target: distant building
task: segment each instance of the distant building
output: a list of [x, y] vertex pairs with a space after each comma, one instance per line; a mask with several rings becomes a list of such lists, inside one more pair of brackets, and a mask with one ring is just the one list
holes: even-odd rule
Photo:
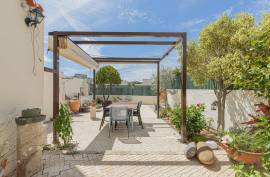
[[143, 85], [152, 85], [153, 80], [151, 79], [143, 79], [142, 84]]
[[63, 94], [68, 97], [71, 98], [79, 95], [85, 96], [89, 95], [89, 86], [91, 79], [86, 77], [88, 76], [84, 74], [76, 74], [73, 76], [63, 76], [62, 79], [62, 84], [64, 93]]
[[87, 75], [85, 74], [83, 74], [75, 73], [73, 77], [77, 78], [86, 79], [87, 79]]
[[122, 80], [121, 83], [121, 85], [128, 85], [129, 82], [125, 80]]
[[142, 84], [142, 82], [138, 81], [132, 81], [128, 83], [130, 84], [137, 85]]

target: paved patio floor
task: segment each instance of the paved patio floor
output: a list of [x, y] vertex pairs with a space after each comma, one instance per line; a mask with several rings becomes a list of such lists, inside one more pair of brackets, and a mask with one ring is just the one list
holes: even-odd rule
[[[43, 157], [44, 166], [42, 171], [34, 176], [44, 176], [49, 177], [56, 176], [69, 177], [108, 176], [112, 177], [131, 176], [181, 176], [185, 177], [190, 176], [198, 177], [207, 176], [223, 176], [225, 177], [234, 176], [234, 172], [230, 167], [230, 163], [224, 151], [218, 149], [214, 152], [217, 159], [215, 165], [211, 166], [205, 166], [200, 164], [196, 159], [192, 160], [187, 160], [183, 154], [184, 144], [180, 143], [180, 137], [178, 133], [161, 119], [157, 119], [155, 114], [151, 106], [142, 106], [142, 117], [144, 124], [144, 130], [139, 126], [136, 117], [135, 119], [134, 128], [128, 139], [127, 135], [127, 131], [124, 124], [119, 125], [118, 129], [112, 133], [110, 139], [108, 136], [108, 127], [106, 123], [102, 130], [99, 131], [101, 113], [97, 113], [97, 120], [94, 121], [90, 119], [89, 113], [75, 115], [73, 124], [74, 136], [74, 140], [79, 143], [78, 148], [79, 153], [74, 155], [64, 155], [60, 152], [53, 152], [45, 151]], [[51, 141], [51, 134], [48, 134], [48, 141]]]

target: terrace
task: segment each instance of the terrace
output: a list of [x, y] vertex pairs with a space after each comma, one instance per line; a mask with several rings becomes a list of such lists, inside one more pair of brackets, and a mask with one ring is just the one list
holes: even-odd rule
[[[44, 166], [42, 171], [35, 175], [36, 176], [109, 176], [183, 176], [187, 175], [194, 176], [234, 176], [234, 172], [230, 167], [231, 163], [223, 150], [215, 150], [214, 152], [217, 159], [215, 164], [211, 166], [205, 166], [201, 164], [196, 160], [190, 160], [185, 157], [184, 152], [186, 144], [181, 143], [181, 137], [178, 132], [162, 119], [157, 119], [153, 106], [144, 105], [142, 108], [142, 115], [144, 123], [144, 129], [141, 129], [136, 119], [132, 130], [128, 139], [126, 129], [124, 125], [120, 125], [119, 129], [115, 130], [108, 139], [108, 120], [105, 125], [99, 132], [100, 121], [103, 113], [98, 111], [96, 120], [91, 120], [89, 113], [81, 113], [74, 116], [72, 125], [74, 133], [74, 139], [78, 144], [78, 154], [68, 155], [63, 155], [61, 151], [45, 151], [43, 155]], [[52, 131], [48, 136], [48, 142], [52, 142]]]
[[[270, 30], [270, 13], [262, 14], [259, 20], [258, 14], [236, 13], [248, 9], [256, 9], [253, 3], [247, 2], [236, 8], [237, 3], [225, 2], [219, 7], [221, 2], [195, 3], [191, 6], [178, 6], [176, 2], [168, 3], [164, 1], [155, 2], [143, 1], [76, 1], [55, 2], [51, 0], [45, 1], [47, 13], [41, 5], [33, 0], [7, 1], [1, 2], [0, 11], [9, 20], [2, 20], [1, 37], [1, 64], [0, 137], [0, 176], [35, 177], [43, 176], [47, 177], [126, 176], [259, 176], [269, 176], [270, 172], [270, 123], [270, 62], [269, 58]], [[127, 32], [81, 31], [93, 29], [114, 30], [120, 29]], [[199, 11], [196, 9], [211, 8], [216, 3], [217, 7], [206, 11]], [[147, 85], [142, 85], [137, 81], [146, 80]], [[103, 46], [97, 52], [95, 46]], [[225, 12], [223, 5], [230, 9]], [[152, 29], [156, 32], [145, 32]], [[123, 68], [115, 66], [120, 64]]]

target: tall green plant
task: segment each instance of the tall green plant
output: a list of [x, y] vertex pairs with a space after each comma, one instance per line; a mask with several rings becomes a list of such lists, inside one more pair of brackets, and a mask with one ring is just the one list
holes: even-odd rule
[[209, 79], [214, 80], [214, 92], [217, 98], [218, 106], [218, 129], [224, 130], [225, 124], [225, 103], [227, 94], [233, 89], [234, 74], [239, 70], [239, 62], [241, 59], [242, 52], [250, 48], [250, 41], [254, 32], [254, 17], [250, 16], [251, 15], [240, 13], [234, 18], [227, 16], [221, 16], [220, 18], [206, 26], [200, 33], [198, 41], [189, 42], [187, 55], [188, 61], [188, 71], [193, 80], [197, 84], [203, 84]]
[[[111, 93], [112, 86], [115, 85], [120, 84], [121, 82], [121, 78], [119, 73], [114, 67], [110, 66], [105, 66], [101, 68], [100, 68], [97, 73], [96, 76], [96, 83], [100, 86], [102, 90], [103, 98], [104, 101], [108, 100]], [[106, 94], [107, 91], [107, 97], [105, 96]]]
[[63, 104], [63, 102], [60, 106], [59, 113], [58, 117], [55, 119], [54, 123], [54, 127], [59, 137], [63, 140], [64, 144], [64, 146], [69, 144], [71, 142], [73, 133], [71, 124], [72, 120], [71, 114], [68, 108], [67, 104]]

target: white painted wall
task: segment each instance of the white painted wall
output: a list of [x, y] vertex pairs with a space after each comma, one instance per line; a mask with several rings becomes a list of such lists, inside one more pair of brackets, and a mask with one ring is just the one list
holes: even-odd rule
[[[53, 116], [53, 73], [51, 72], [44, 72], [44, 82], [43, 99], [43, 104], [44, 112], [46, 115], [46, 121], [49, 121]], [[61, 86], [60, 87], [61, 89]]]
[[73, 77], [71, 78], [62, 78], [62, 79], [64, 83], [64, 91], [67, 96], [72, 98], [73, 96], [78, 95], [79, 92], [80, 94], [80, 88], [82, 88], [84, 93], [86, 94], [84, 95], [88, 95], [88, 84], [86, 79], [76, 78], [77, 77]]
[[[236, 126], [240, 123], [249, 119], [248, 114], [255, 114], [255, 108], [254, 104], [265, 101], [261, 99], [254, 96], [253, 91], [249, 91], [235, 90], [228, 94], [226, 101], [225, 122], [225, 129], [229, 129], [231, 127]], [[206, 117], [210, 117], [214, 119], [214, 127], [218, 126], [217, 125], [217, 110], [211, 110], [211, 105], [216, 99], [216, 97], [213, 90], [188, 89], [187, 92], [187, 105], [201, 103], [205, 104], [206, 108], [205, 113]], [[168, 100], [168, 104], [172, 107], [180, 103], [180, 90], [167, 90]]]
[[[65, 95], [72, 97], [76, 94], [76, 95], [80, 92], [80, 88], [82, 87], [84, 91], [84, 93], [88, 95], [88, 87], [87, 80], [79, 78], [71, 78], [67, 79], [61, 72], [59, 79], [59, 87], [60, 91], [59, 96], [59, 101], [61, 102], [65, 101]], [[46, 121], [49, 121], [53, 116], [53, 73], [51, 72], [45, 71], [44, 74], [44, 85], [43, 98], [44, 96], [43, 102], [44, 110], [44, 114], [46, 114]]]
[[[43, 25], [39, 25], [38, 30], [35, 34], [35, 40], [36, 46], [35, 50], [36, 54], [36, 60], [34, 60], [30, 29], [25, 24], [24, 20], [27, 14], [25, 10], [21, 6], [21, 0], [2, 0], [0, 4], [0, 19], [1, 23], [0, 42], [0, 99], [0, 123], [1, 127], [0, 134], [0, 147], [5, 147], [1, 150], [8, 153], [5, 157], [9, 159], [8, 172], [14, 170], [16, 166], [16, 126], [13, 120], [17, 115], [20, 115], [23, 109], [36, 107], [43, 108], [43, 61], [44, 57], [43, 50], [44, 46], [43, 45]], [[11, 121], [8, 126], [4, 126], [10, 119]], [[32, 71], [34, 67], [35, 72]]]

